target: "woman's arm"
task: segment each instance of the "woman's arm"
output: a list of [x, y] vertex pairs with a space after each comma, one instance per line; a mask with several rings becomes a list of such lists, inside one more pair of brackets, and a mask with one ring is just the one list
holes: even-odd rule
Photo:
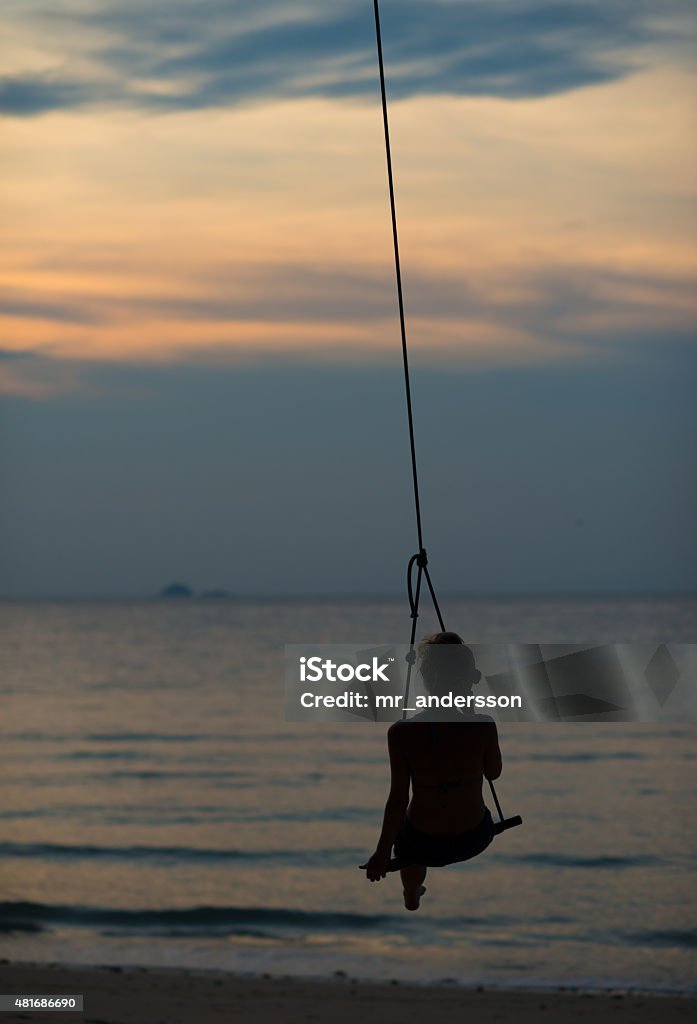
[[400, 829], [409, 800], [409, 789], [410, 777], [407, 759], [400, 741], [398, 733], [393, 725], [388, 732], [388, 748], [390, 760], [391, 776], [390, 790], [385, 807], [382, 829], [377, 848], [379, 850], [385, 850], [389, 853]]
[[365, 866], [369, 880], [374, 881], [385, 877], [388, 868], [391, 850], [402, 823], [409, 799], [409, 789], [410, 777], [407, 758], [404, 752], [400, 736], [403, 732], [398, 727], [400, 723], [395, 723], [388, 732], [388, 747], [391, 771], [391, 785], [385, 808], [381, 832], [375, 852]]
[[497, 729], [495, 722], [491, 722], [489, 727], [490, 735], [487, 740], [487, 745], [484, 754], [483, 774], [489, 780], [495, 780], [501, 775], [502, 769], [502, 757], [499, 745]]

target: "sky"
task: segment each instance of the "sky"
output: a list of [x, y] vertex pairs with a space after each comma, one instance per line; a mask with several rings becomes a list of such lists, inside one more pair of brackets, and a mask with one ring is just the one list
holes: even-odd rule
[[[399, 594], [407, 560], [416, 548], [372, 6], [369, 0], [137, 0], [5, 0], [2, 6], [0, 216], [0, 598], [152, 595], [171, 580], [246, 594]], [[697, 590], [696, 330], [697, 318], [697, 4], [680, 0], [382, 0], [381, 7], [426, 547], [437, 588], [453, 593], [636, 592]]]

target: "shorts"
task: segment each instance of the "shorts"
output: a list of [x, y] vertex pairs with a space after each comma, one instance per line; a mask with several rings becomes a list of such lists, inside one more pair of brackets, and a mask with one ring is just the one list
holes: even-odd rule
[[414, 864], [430, 867], [439, 867], [468, 860], [483, 852], [491, 843], [495, 835], [493, 819], [490, 812], [487, 808], [481, 821], [474, 829], [461, 833], [440, 835], [421, 832], [414, 828], [408, 817], [405, 817], [394, 845], [395, 867], [408, 866]]

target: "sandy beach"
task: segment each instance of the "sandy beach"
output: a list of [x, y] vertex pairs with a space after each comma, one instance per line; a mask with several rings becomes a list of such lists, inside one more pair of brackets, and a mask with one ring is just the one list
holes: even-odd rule
[[[659, 1019], [666, 1024], [685, 1021], [694, 1013], [694, 999], [677, 996], [607, 993], [591, 994], [571, 991], [525, 992], [459, 988], [454, 986], [420, 986], [368, 983], [345, 977], [324, 981], [268, 977], [250, 978], [215, 972], [194, 972], [164, 969], [70, 966], [4, 962], [0, 967], [0, 991], [9, 994], [83, 994], [85, 1011], [78, 1013], [63, 1012], [59, 1018], [80, 1020], [85, 1024], [218, 1024], [297, 1024], [308, 1021], [330, 1021], [340, 1024], [352, 1024], [359, 1017], [361, 1024], [411, 1024], [428, 1020], [430, 1024], [471, 1019], [480, 1024], [509, 1021], [524, 1024], [539, 1020], [585, 1022], [623, 1021], [641, 1024]], [[5, 1023], [47, 1018], [45, 1013], [23, 1010], [2, 1014]]]

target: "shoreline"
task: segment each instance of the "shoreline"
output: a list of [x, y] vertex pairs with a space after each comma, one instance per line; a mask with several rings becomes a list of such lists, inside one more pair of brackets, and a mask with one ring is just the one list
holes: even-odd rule
[[[658, 1018], [670, 1024], [694, 1015], [695, 994], [625, 989], [540, 988], [534, 989], [506, 989], [483, 985], [469, 986], [447, 980], [417, 984], [403, 981], [364, 981], [339, 973], [328, 979], [306, 978], [267, 974], [249, 975], [204, 968], [158, 967], [1, 961], [0, 966], [0, 993], [37, 995], [84, 994], [84, 1012], [61, 1011], [61, 1017], [92, 1024], [218, 1024], [232, 1020], [239, 1024], [276, 1024], [280, 1021], [322, 1021], [330, 1019], [338, 1024], [354, 1024], [358, 1016], [362, 1024], [421, 1024], [427, 1018], [430, 1024], [461, 1020], [464, 1013], [476, 1014], [477, 1024], [513, 1021], [524, 1024], [546, 1018], [553, 1022], [569, 1019], [585, 1024], [619, 1021], [648, 1024]], [[47, 1018], [44, 1012], [19, 1008], [1, 1015], [5, 1023]]]
[[627, 984], [590, 984], [555, 981], [527, 985], [486, 980], [461, 981], [454, 977], [430, 978], [416, 978], [363, 976], [348, 970], [341, 969], [322, 974], [303, 974], [261, 969], [247, 971], [190, 965], [145, 964], [136, 961], [117, 963], [89, 961], [25, 960], [0, 957], [0, 977], [3, 971], [30, 969], [63, 970], [67, 972], [108, 972], [116, 974], [146, 974], [185, 975], [194, 978], [218, 978], [240, 981], [281, 981], [314, 984], [357, 984], [379, 988], [444, 989], [452, 991], [506, 993], [528, 995], [542, 995], [557, 993], [562, 995], [655, 998], [673, 997], [697, 1002], [697, 991], [663, 987], [643, 988]]

